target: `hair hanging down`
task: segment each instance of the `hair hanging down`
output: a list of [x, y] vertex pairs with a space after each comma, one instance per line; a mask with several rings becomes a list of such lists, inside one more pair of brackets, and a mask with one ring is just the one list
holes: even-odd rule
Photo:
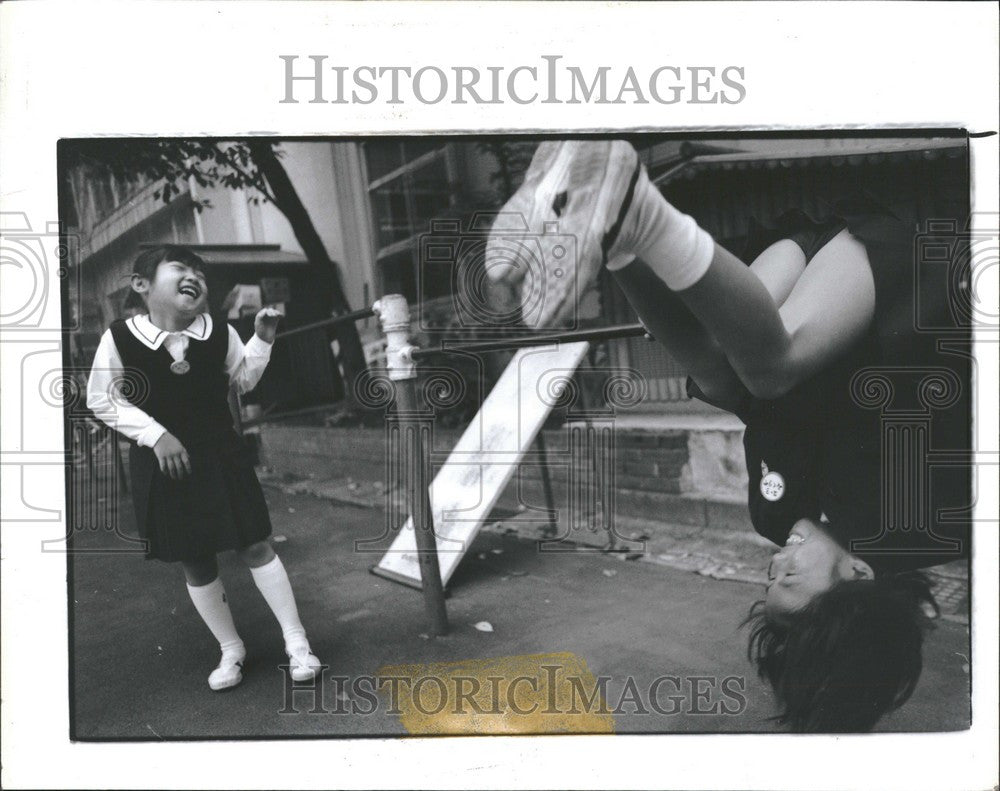
[[782, 709], [775, 719], [797, 732], [828, 733], [869, 732], [882, 716], [900, 707], [910, 697], [921, 674], [923, 636], [930, 623], [922, 608], [926, 603], [939, 613], [927, 577], [920, 573], [907, 573], [880, 579], [843, 582], [816, 598], [782, 625], [767, 620], [761, 601], [753, 606], [745, 623], [751, 625], [747, 657], [755, 664], [759, 676], [769, 682]]
[[[142, 252], [138, 255], [133, 266], [132, 273], [145, 279], [152, 280], [160, 263], [167, 261], [177, 261], [204, 273], [207, 268], [204, 260], [190, 249], [177, 245], [167, 244], [153, 247]], [[141, 308], [144, 304], [141, 296], [133, 291], [129, 291], [124, 302], [124, 309]]]

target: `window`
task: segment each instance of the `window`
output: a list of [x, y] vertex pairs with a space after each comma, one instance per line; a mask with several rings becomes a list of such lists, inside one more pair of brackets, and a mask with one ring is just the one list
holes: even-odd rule
[[[419, 246], [420, 236], [431, 230], [431, 221], [455, 208], [460, 202], [457, 186], [453, 177], [455, 153], [452, 146], [439, 140], [412, 139], [373, 141], [364, 143], [365, 162], [367, 169], [367, 188], [371, 203], [377, 262], [386, 288], [391, 285], [412, 300], [416, 299]], [[421, 299], [443, 295], [442, 286], [433, 285], [434, 294], [422, 294]]]

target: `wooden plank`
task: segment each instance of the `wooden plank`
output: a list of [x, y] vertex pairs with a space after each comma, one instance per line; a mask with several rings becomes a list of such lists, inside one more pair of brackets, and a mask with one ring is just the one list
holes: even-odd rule
[[[516, 354], [453, 449], [432, 483], [430, 497], [434, 520], [442, 582], [446, 584], [517, 469], [521, 461], [553, 407], [553, 402], [562, 382], [570, 379], [588, 350], [589, 342], [521, 349]], [[420, 577], [412, 519], [409, 518], [388, 550], [372, 571], [394, 580], [408, 579], [419, 585]]]

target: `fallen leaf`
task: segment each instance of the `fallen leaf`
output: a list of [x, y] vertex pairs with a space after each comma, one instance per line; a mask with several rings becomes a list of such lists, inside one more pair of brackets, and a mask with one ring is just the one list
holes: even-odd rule
[[283, 535], [276, 535], [271, 538], [276, 543], [282, 543], [287, 541], [287, 537]]
[[494, 548], [495, 549], [491, 549], [491, 553], [496, 555], [503, 554], [504, 549], [500, 549]]
[[296, 509], [292, 507], [290, 507], [286, 510], [288, 510], [288, 513], [295, 513], [296, 511]]
[[490, 633], [494, 631], [492, 624], [486, 621], [481, 621], [474, 624], [474, 628], [478, 630], [478, 631]]
[[429, 639], [429, 635], [425, 633], [420, 633], [419, 635], [418, 633], [418, 638], [422, 639], [427, 640]]
[[602, 572], [604, 576], [608, 577], [612, 577], [616, 575], [618, 571], [611, 569], [604, 569]]

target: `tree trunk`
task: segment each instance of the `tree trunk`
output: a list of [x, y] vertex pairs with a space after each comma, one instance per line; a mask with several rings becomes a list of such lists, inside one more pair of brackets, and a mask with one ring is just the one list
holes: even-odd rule
[[[309, 262], [316, 286], [312, 293], [314, 299], [303, 308], [317, 320], [330, 317], [331, 313], [342, 314], [351, 310], [342, 286], [336, 264], [331, 260], [319, 235], [287, 172], [268, 141], [248, 141], [248, 147], [259, 170], [265, 176], [273, 194], [276, 206], [288, 220], [295, 236]], [[338, 325], [334, 334], [339, 345], [339, 360], [345, 375], [345, 395], [350, 402], [354, 401], [353, 384], [356, 376], [366, 368], [362, 347], [355, 322]]]

